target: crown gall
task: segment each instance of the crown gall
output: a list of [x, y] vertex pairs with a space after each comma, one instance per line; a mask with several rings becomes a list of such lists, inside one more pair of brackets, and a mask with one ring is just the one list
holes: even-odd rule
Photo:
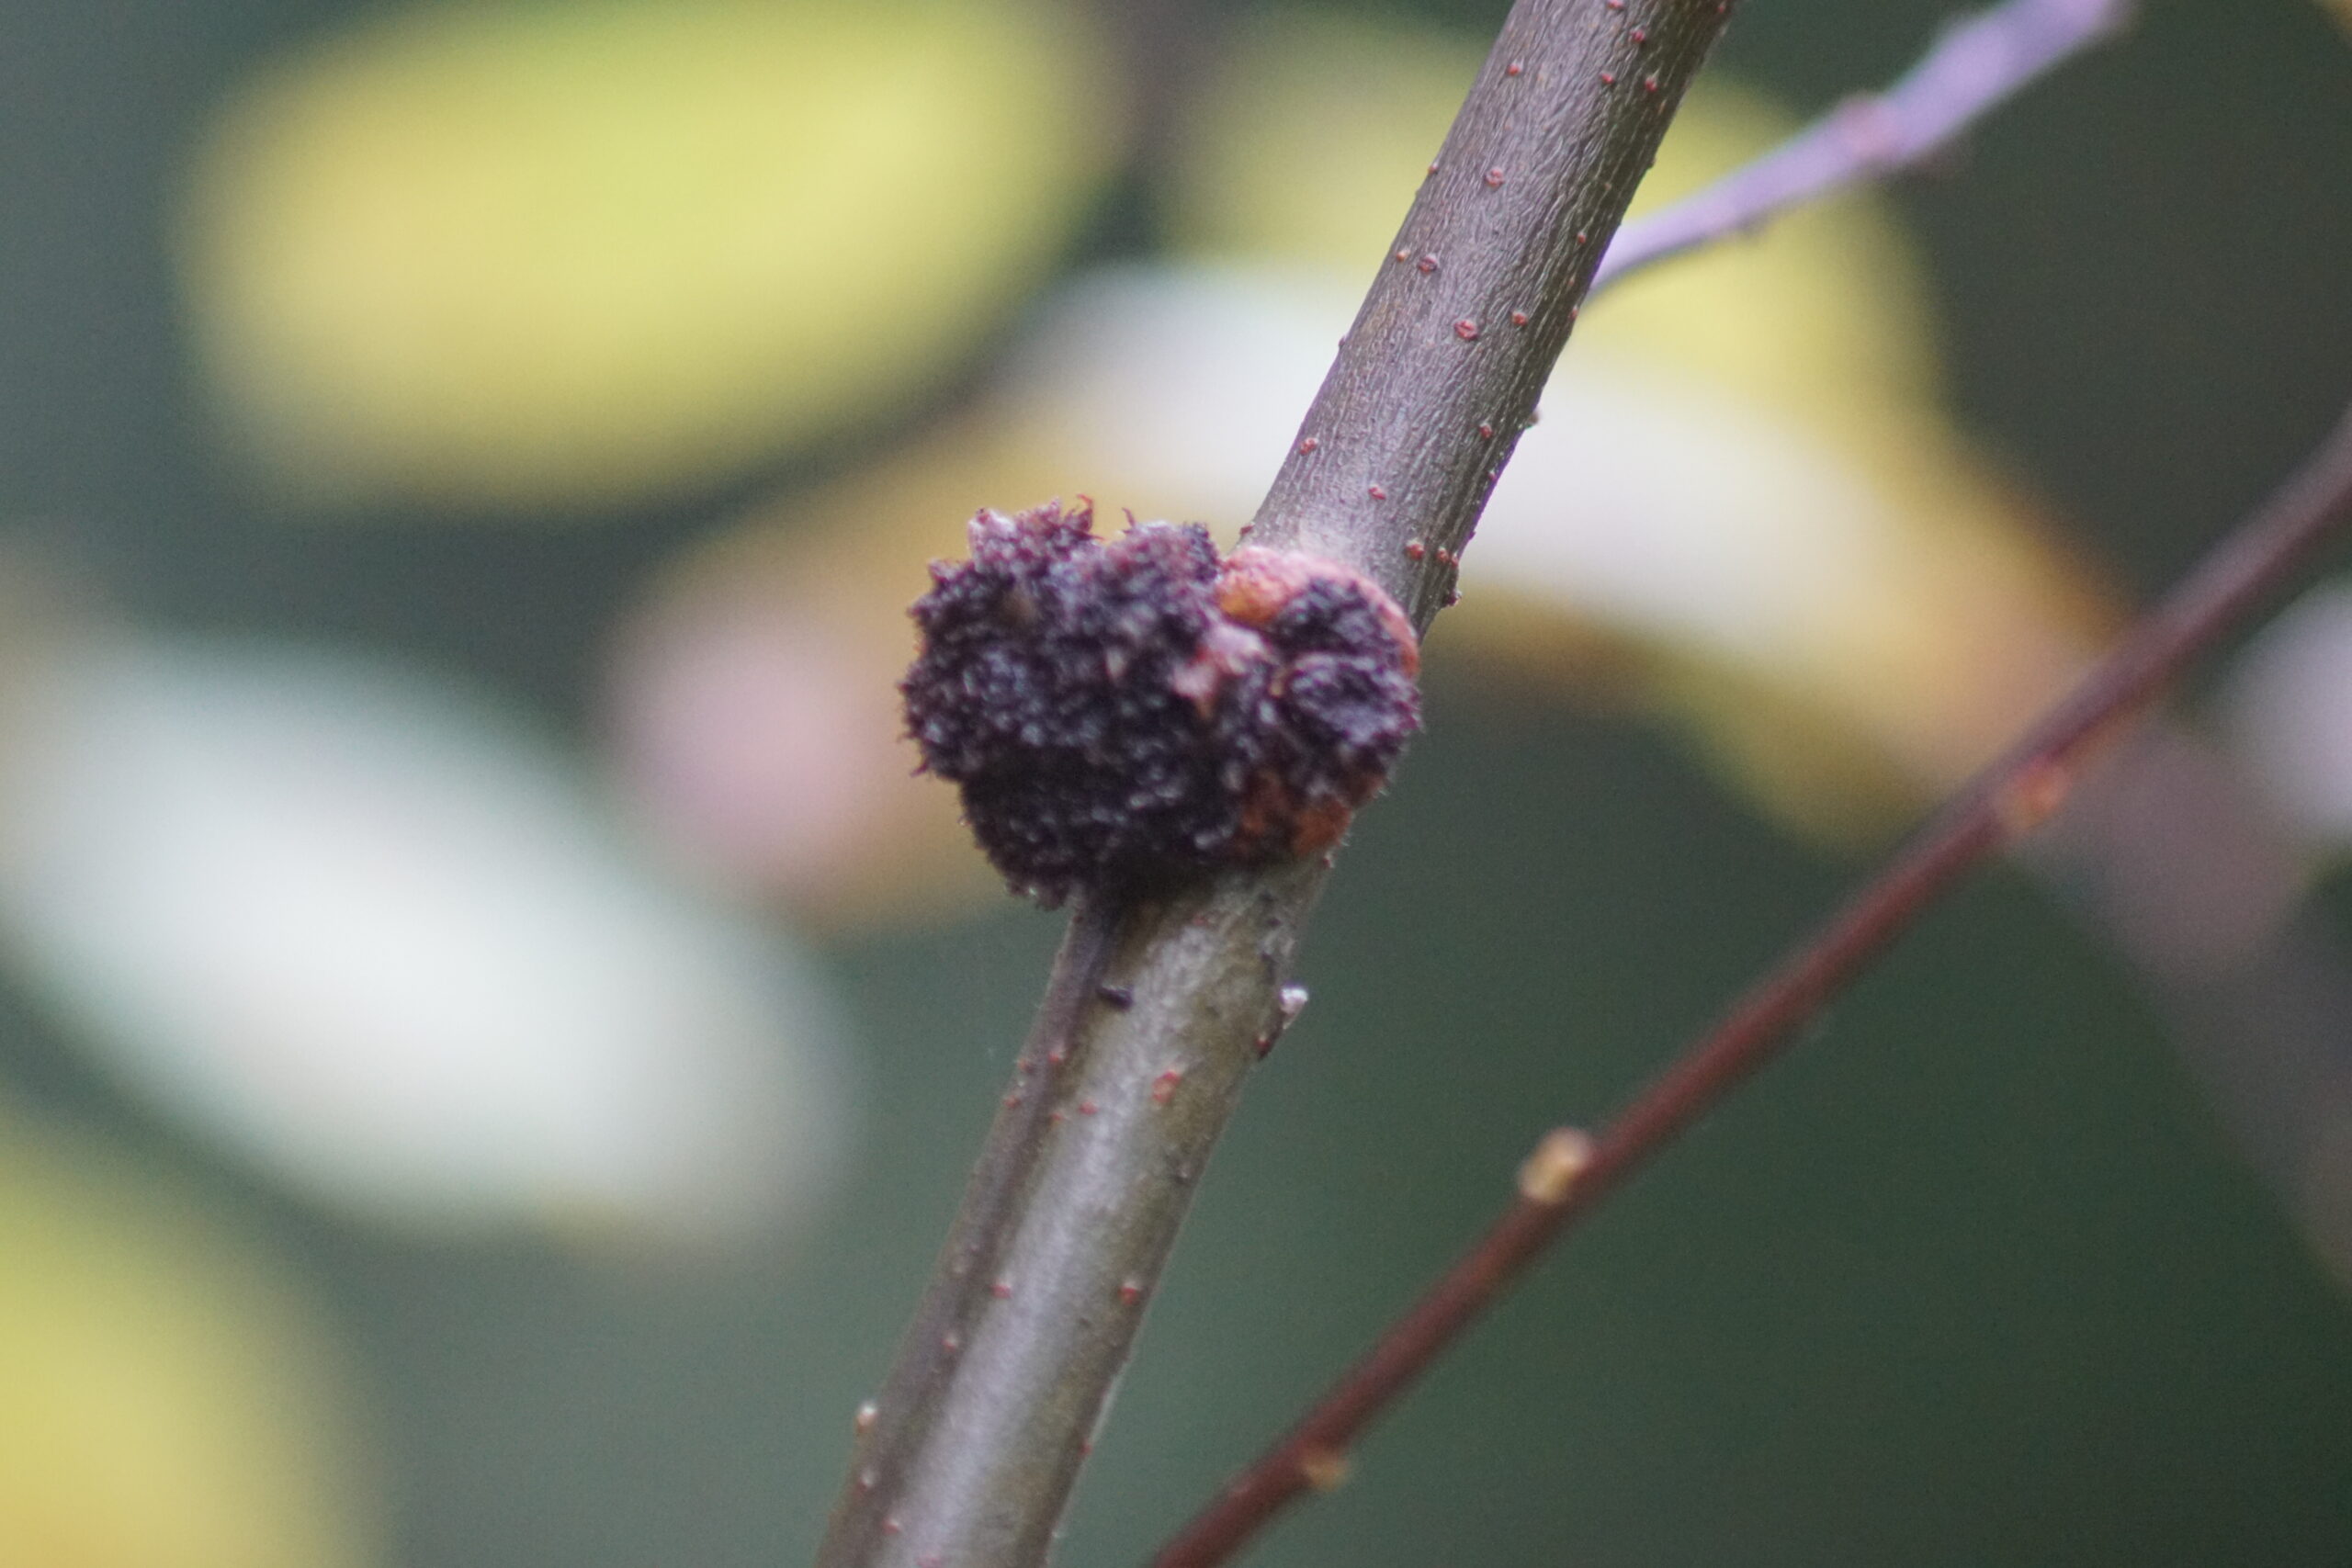
[[933, 588], [914, 604], [921, 650], [901, 685], [908, 725], [927, 769], [958, 785], [967, 818], [989, 861], [1016, 887], [1054, 904], [1084, 888], [1142, 893], [1224, 865], [1262, 863], [1316, 852], [1338, 841], [1354, 811], [1375, 795], [1419, 721], [1417, 643], [1408, 620], [1376, 585], [1336, 563], [1246, 546], [1224, 560], [1199, 525], [1145, 522], [1107, 541], [1094, 536], [1091, 506], [1067, 513], [1052, 502], [1012, 516], [984, 510], [969, 524], [970, 559], [933, 565]]

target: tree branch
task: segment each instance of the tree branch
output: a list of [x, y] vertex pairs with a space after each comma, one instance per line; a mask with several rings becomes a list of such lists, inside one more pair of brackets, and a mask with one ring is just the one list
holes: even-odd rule
[[1279, 1027], [1281, 1001], [1261, 998], [1262, 975], [1287, 967], [1295, 932], [1289, 888], [1279, 877], [1261, 890], [1212, 886], [1189, 897], [1135, 908], [1083, 902], [1074, 913], [1044, 1002], [925, 1297], [885, 1389], [860, 1413], [851, 1475], [820, 1562], [1040, 1562], [1203, 1165], [1258, 1054], [1250, 1043]]
[[2133, 0], [2010, 0], [1953, 25], [1912, 69], [1882, 94], [1854, 96], [1785, 142], [1685, 198], [1625, 224], [1609, 250], [1592, 288], [1598, 291], [1658, 262], [1755, 229], [1776, 217], [1850, 186], [1920, 166], [1943, 152], [1989, 113], [2071, 57], [2123, 29], [2137, 10]]
[[1706, 49], [1721, 30], [1727, 6], [1701, 0], [1625, 4], [1521, 0], [1507, 21], [1249, 532], [1254, 543], [1327, 555], [1372, 576], [1426, 629], [1453, 586], [1460, 553], [1566, 340], [1594, 270]]
[[1155, 1558], [1155, 1568], [1208, 1568], [1227, 1561], [1291, 1499], [1332, 1472], [1356, 1438], [1551, 1245], [1653, 1156], [1781, 1053], [1826, 1005], [1971, 868], [2011, 844], [2058, 808], [2092, 753], [2193, 659], [2226, 635], [2293, 573], [2333, 531], [2352, 526], [2352, 412], [2347, 413], [2323, 446], [2267, 504], [2234, 531], [2013, 750], [1970, 783], [1833, 916], [1745, 995], [1594, 1142], [1567, 1128], [1550, 1134], [1521, 1169], [1520, 1195], [1488, 1231], [1332, 1387], [1298, 1424], [1205, 1508]]
[[[861, 1420], [852, 1472], [818, 1560], [822, 1566], [1040, 1563], [1207, 1152], [1236, 1103], [1242, 1077], [1284, 1018], [1283, 989], [1299, 929], [1324, 879], [1321, 863], [1226, 875], [1163, 904], [1080, 909], [1056, 966], [1038, 1025], [894, 1371]], [[1592, 273], [1696, 68], [1725, 23], [1728, 0], [1518, 0], [1456, 119], [1252, 528], [1256, 543], [1331, 557], [1376, 581], [1425, 628], [1450, 593], [1460, 551], [1564, 344]]]

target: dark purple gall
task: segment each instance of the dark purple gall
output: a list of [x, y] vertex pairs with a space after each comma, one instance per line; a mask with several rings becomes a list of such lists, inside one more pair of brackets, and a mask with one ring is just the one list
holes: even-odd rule
[[1419, 722], [1417, 641], [1409, 623], [1382, 590], [1332, 561], [1245, 545], [1225, 559], [1197, 524], [1139, 523], [1109, 541], [1092, 535], [1091, 505], [1067, 513], [1052, 502], [1012, 517], [984, 510], [969, 524], [970, 560], [933, 565], [933, 588], [913, 605], [921, 649], [901, 686], [909, 728], [928, 770], [956, 784], [979, 845], [1012, 886], [1052, 904], [1085, 889], [1145, 894], [1224, 866], [1272, 863], [1326, 851], [1341, 838], [1353, 812], [1376, 795]]

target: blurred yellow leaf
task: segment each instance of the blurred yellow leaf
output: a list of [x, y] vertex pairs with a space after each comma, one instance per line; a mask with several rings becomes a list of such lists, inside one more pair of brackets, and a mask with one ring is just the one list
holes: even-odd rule
[[1274, 10], [1241, 25], [1216, 77], [1184, 118], [1168, 204], [1172, 236], [1181, 248], [1200, 254], [1345, 268], [1367, 279], [1395, 232], [1487, 50], [1460, 33], [1330, 11]]
[[316, 1324], [242, 1242], [181, 1198], [94, 1149], [7, 1115], [0, 1118], [0, 1562], [32, 1568], [348, 1568], [375, 1560], [353, 1517], [351, 1439], [335, 1415], [328, 1355]]
[[467, 504], [534, 508], [593, 506], [708, 481], [865, 418], [948, 371], [1044, 270], [1117, 154], [1123, 131], [1107, 62], [1078, 15], [1047, 0], [593, 0], [565, 5], [479, 2], [412, 7], [280, 63], [230, 101], [198, 163], [185, 214], [189, 289], [204, 365], [232, 436], [278, 481], [334, 500], [399, 494]]

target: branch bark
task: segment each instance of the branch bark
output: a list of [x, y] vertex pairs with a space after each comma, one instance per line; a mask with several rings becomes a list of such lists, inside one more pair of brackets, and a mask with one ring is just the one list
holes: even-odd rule
[[1259, 1458], [1157, 1556], [1154, 1568], [1209, 1568], [1226, 1562], [1283, 1506], [1333, 1470], [1359, 1435], [1550, 1246], [1644, 1165], [1784, 1050], [1824, 1007], [1965, 874], [2044, 821], [2062, 805], [2092, 754], [2195, 658], [2240, 624], [2333, 534], [2352, 529], [2352, 411], [2347, 412], [2322, 446], [2263, 508], [2233, 530], [2165, 600], [2147, 614], [2078, 687], [2003, 758], [1981, 773], [1822, 926], [1796, 946], [1636, 1099], [1597, 1142], [1566, 1127], [1547, 1136], [1522, 1168], [1518, 1196], [1489, 1229], [1329, 1391], [1293, 1429]]
[[[1080, 908], [1056, 965], [1037, 1025], [893, 1373], [861, 1417], [851, 1474], [818, 1559], [821, 1568], [1041, 1563], [1206, 1155], [1236, 1104], [1243, 1077], [1284, 1019], [1283, 988], [1298, 934], [1328, 867], [1314, 862], [1224, 876], [1164, 904]], [[1450, 595], [1458, 558], [1566, 339], [1594, 269], [1690, 79], [1727, 19], [1728, 0], [1520, 0], [1509, 16], [1250, 530], [1255, 542], [1334, 558], [1378, 581], [1424, 629]]]
[[851, 1476], [820, 1559], [820, 1563], [1019, 1563], [1041, 1562], [1212, 1144], [1230, 1115], [1248, 1069], [1282, 1023], [1283, 999], [1266, 979], [1286, 972], [1314, 869], [1294, 867], [1247, 886], [1235, 878], [1148, 907], [1083, 904], [1074, 912], [1043, 1004], [922, 1303], [883, 1391], [860, 1412]]
[[1721, 31], [1729, 6], [1712, 0], [1522, 0], [1507, 20], [1249, 531], [1253, 543], [1326, 555], [1372, 576], [1426, 629], [1452, 590], [1460, 555], [1567, 338], [1596, 267], [1705, 51]]

